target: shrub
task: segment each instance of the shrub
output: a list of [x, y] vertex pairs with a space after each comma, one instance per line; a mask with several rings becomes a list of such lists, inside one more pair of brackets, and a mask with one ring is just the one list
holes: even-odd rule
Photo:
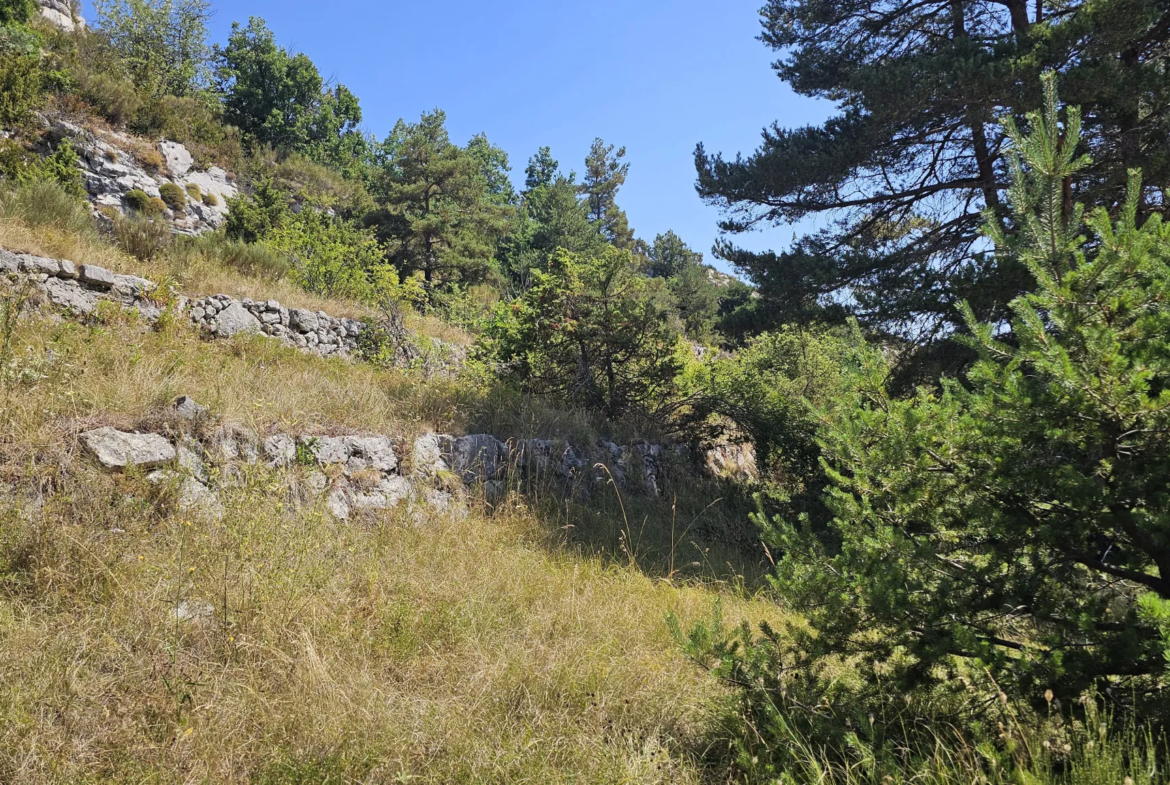
[[675, 355], [679, 340], [670, 318], [671, 304], [658, 279], [647, 279], [635, 269], [630, 253], [609, 247], [598, 255], [587, 257], [561, 249], [551, 256], [547, 270], [534, 270], [532, 285], [518, 301], [499, 305], [481, 344], [483, 350], [526, 389], [604, 413], [609, 419], [628, 414], [656, 416], [671, 408], [675, 378], [681, 367]]
[[138, 151], [136, 156], [140, 164], [145, 168], [156, 172], [164, 167], [165, 161], [161, 153], [156, 149], [151, 147]]
[[36, 11], [36, 3], [32, 0], [0, 0], [0, 25], [7, 26], [25, 24], [32, 18]]
[[203, 200], [203, 196], [199, 185], [195, 183], [190, 183], [185, 186], [186, 193], [192, 202], [199, 202]]
[[228, 237], [246, 242], [256, 242], [266, 237], [293, 214], [290, 208], [290, 194], [275, 184], [271, 178], [261, 178], [255, 184], [251, 193], [243, 194], [228, 201], [230, 211], [226, 220], [225, 229]]
[[126, 78], [103, 72], [95, 72], [84, 69], [77, 69], [72, 72], [78, 94], [106, 120], [115, 126], [126, 126], [140, 109], [141, 101], [132, 83]]
[[150, 216], [160, 214], [166, 211], [168, 205], [161, 198], [149, 196], [146, 192], [136, 189], [124, 193], [123, 200], [132, 211]]
[[119, 217], [114, 222], [114, 237], [117, 245], [124, 251], [140, 261], [151, 261], [172, 244], [172, 234], [169, 228], [164, 222], [140, 216], [128, 217]]
[[93, 222], [85, 204], [67, 191], [58, 182], [41, 180], [25, 183], [5, 196], [0, 204], [0, 217], [18, 220], [29, 226], [50, 226], [70, 233], [85, 234], [93, 232]]
[[361, 229], [349, 222], [337, 220], [310, 206], [284, 220], [265, 240], [268, 245], [288, 255], [292, 265], [292, 278], [308, 291], [328, 297], [343, 297], [377, 305], [388, 298], [396, 298], [399, 290], [397, 271], [386, 260], [384, 251], [370, 230]]
[[7, 52], [0, 55], [0, 125], [9, 126], [22, 124], [27, 118], [30, 112], [40, 104], [44, 91], [44, 76], [39, 53]]
[[50, 155], [42, 157], [11, 140], [0, 140], [0, 177], [18, 185], [36, 182], [55, 182], [68, 194], [78, 199], [84, 198], [84, 193], [76, 154], [68, 140], [63, 140]]
[[162, 184], [159, 188], [160, 196], [163, 202], [171, 209], [176, 212], [180, 212], [184, 210], [186, 205], [186, 195], [182, 187], [172, 182]]
[[204, 204], [213, 207], [218, 206], [219, 200], [216, 194], [208, 192], [202, 195], [202, 200]]

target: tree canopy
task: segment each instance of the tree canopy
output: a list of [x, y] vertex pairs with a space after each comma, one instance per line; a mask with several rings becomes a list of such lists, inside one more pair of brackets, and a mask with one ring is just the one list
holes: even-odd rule
[[[1060, 73], [1066, 99], [1085, 108], [1084, 149], [1093, 155], [1093, 165], [1075, 183], [1070, 198], [1112, 209], [1125, 201], [1125, 170], [1140, 165], [1146, 174], [1138, 212], [1144, 216], [1170, 184], [1170, 72], [1165, 68], [1170, 11], [1158, 0], [1040, 0], [881, 0], [771, 0], [762, 8], [763, 41], [780, 54], [773, 68], [798, 94], [832, 101], [839, 110], [821, 125], [789, 129], [778, 123], [764, 131], [762, 145], [751, 155], [729, 159], [697, 147], [698, 192], [726, 212], [717, 253], [748, 274], [768, 302], [772, 322], [857, 316], [865, 328], [927, 343], [960, 326], [955, 305], [966, 300], [981, 319], [1005, 319], [1008, 303], [1035, 283], [1015, 261], [988, 254], [979, 234], [985, 208], [1003, 230], [1015, 230], [1004, 199], [1009, 182], [1001, 117], [1019, 117], [1040, 105], [1039, 76], [1046, 68]], [[763, 225], [791, 222], [821, 214], [832, 222], [780, 253], [754, 253], [735, 246], [733, 235]]]

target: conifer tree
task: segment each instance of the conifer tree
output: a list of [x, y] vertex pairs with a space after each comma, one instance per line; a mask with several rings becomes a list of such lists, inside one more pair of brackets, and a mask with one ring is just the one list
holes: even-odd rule
[[[1125, 202], [1126, 169], [1142, 166], [1145, 184], [1137, 206], [1141, 217], [1161, 208], [1170, 182], [1170, 70], [1167, 66], [1170, 8], [1160, 0], [768, 0], [762, 11], [763, 41], [780, 54], [773, 68], [798, 94], [833, 101], [838, 110], [823, 124], [789, 129], [778, 123], [765, 130], [762, 146], [749, 156], [729, 159], [697, 147], [698, 193], [725, 211], [725, 237], [716, 252], [752, 277], [775, 322], [856, 316], [866, 328], [928, 344], [959, 325], [955, 304], [965, 299], [982, 319], [1005, 319], [1009, 301], [1035, 284], [1022, 266], [988, 254], [979, 232], [985, 208], [1001, 229], [1015, 230], [1005, 209], [1008, 174], [1001, 117], [1021, 117], [1040, 105], [1039, 74], [1048, 68], [1060, 72], [1065, 99], [1085, 109], [1084, 147], [1094, 163], [1075, 183], [1070, 198], [1112, 209]], [[784, 253], [757, 253], [736, 247], [731, 234], [819, 215], [828, 228], [808, 234]]]
[[623, 160], [627, 152], [624, 147], [617, 149], [612, 145], [606, 146], [603, 140], [596, 138], [585, 161], [585, 175], [579, 190], [586, 200], [591, 220], [598, 226], [611, 244], [621, 248], [632, 247], [634, 239], [626, 215], [616, 204], [616, 194], [625, 182], [630, 165]]

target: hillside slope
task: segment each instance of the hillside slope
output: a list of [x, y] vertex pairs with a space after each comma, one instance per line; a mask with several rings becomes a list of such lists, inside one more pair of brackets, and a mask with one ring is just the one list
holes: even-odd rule
[[[718, 511], [672, 518], [672, 502], [684, 510], [717, 500], [694, 490], [693, 478], [663, 479], [662, 500], [618, 497], [608, 485], [577, 503], [556, 482], [519, 482], [491, 498], [470, 486], [461, 505], [405, 504], [337, 519], [326, 495], [304, 492], [316, 472], [335, 482], [345, 471], [294, 453], [286, 466], [244, 459], [208, 464], [217, 508], [185, 504], [177, 474], [161, 479], [146, 465], [111, 471], [85, 450], [83, 434], [102, 428], [170, 435], [175, 440], [239, 426], [257, 434], [392, 434], [404, 465], [417, 461], [411, 440], [429, 431], [468, 432], [494, 406], [457, 382], [306, 353], [255, 334], [214, 341], [184, 319], [145, 318], [144, 311], [102, 306], [74, 316], [48, 303], [26, 307], [11, 336], [0, 442], [0, 739], [0, 780], [18, 782], [700, 782], [716, 687], [680, 655], [662, 619], [667, 612], [704, 617], [718, 598], [729, 616], [760, 619], [776, 611], [739, 598], [743, 556], [704, 543], [703, 527], [721, 525]], [[125, 273], [160, 274], [83, 235], [9, 221], [0, 240], [17, 250], [71, 252], [79, 264], [98, 262]], [[171, 408], [179, 395], [191, 395], [208, 407], [207, 419], [193, 424]], [[6, 284], [5, 304], [12, 305], [15, 277]], [[344, 311], [344, 304], [325, 302], [321, 310]]]

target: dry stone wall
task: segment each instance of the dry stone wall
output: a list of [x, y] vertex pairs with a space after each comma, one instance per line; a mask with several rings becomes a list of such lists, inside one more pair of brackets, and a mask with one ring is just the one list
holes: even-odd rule
[[298, 503], [311, 504], [320, 499], [328, 513], [341, 521], [369, 513], [404, 507], [421, 518], [427, 510], [464, 515], [469, 498], [483, 498], [492, 503], [512, 489], [522, 490], [526, 483], [543, 479], [557, 484], [565, 494], [586, 497], [612, 482], [625, 492], [657, 495], [663, 478], [662, 451], [658, 445], [640, 444], [620, 446], [605, 441], [589, 449], [535, 439], [501, 441], [488, 434], [462, 436], [428, 433], [411, 440], [380, 434], [331, 435], [274, 433], [258, 434], [237, 424], [215, 423], [206, 408], [185, 395], [173, 402], [165, 434], [124, 432], [108, 426], [86, 431], [79, 436], [82, 447], [100, 465], [110, 471], [140, 470], [150, 482], [171, 490], [180, 511], [218, 519], [225, 513], [220, 494], [237, 483], [249, 466], [284, 472], [289, 492]]

